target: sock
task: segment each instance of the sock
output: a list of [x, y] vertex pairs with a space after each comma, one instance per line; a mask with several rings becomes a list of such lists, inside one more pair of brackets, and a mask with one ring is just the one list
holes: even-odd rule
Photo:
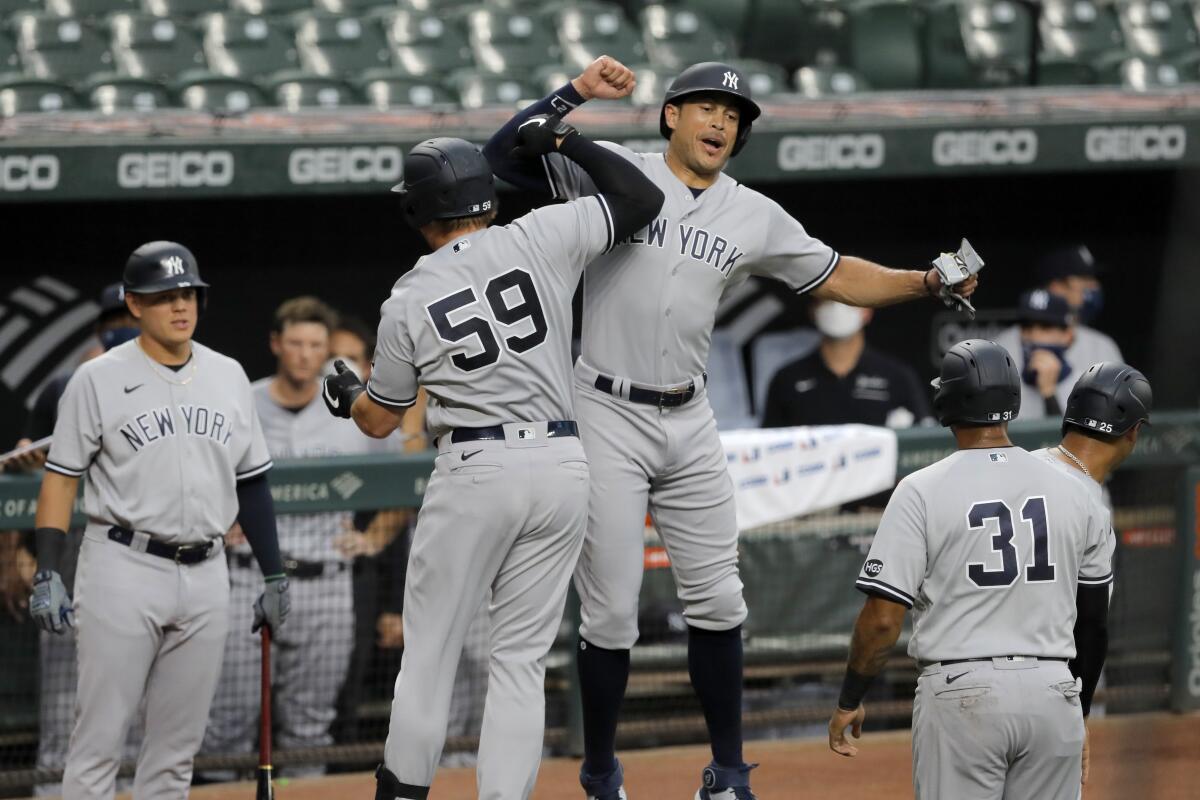
[[742, 736], [742, 703], [743, 651], [740, 626], [724, 631], [711, 631], [688, 626], [688, 662], [690, 678], [703, 710], [709, 734], [712, 752], [716, 764], [725, 767], [741, 767], [743, 763]]
[[585, 751], [584, 770], [593, 775], [603, 775], [615, 768], [615, 741], [619, 712], [624, 696], [630, 669], [630, 650], [610, 650], [598, 647], [580, 638], [577, 664], [582, 694]]

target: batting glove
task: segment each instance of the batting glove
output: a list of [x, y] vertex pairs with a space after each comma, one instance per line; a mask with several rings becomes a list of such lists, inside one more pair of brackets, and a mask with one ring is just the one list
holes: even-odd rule
[[517, 132], [518, 145], [511, 151], [511, 156], [518, 158], [536, 158], [559, 150], [558, 138], [565, 139], [578, 134], [576, 129], [563, 121], [560, 116], [553, 114], [541, 114], [532, 117], [520, 125]]
[[347, 419], [351, 418], [351, 409], [358, 396], [366, 390], [364, 386], [356, 373], [349, 368], [342, 360], [338, 359], [334, 363], [336, 374], [326, 375], [323, 381], [323, 390], [322, 395], [329, 412], [335, 416]]
[[968, 299], [960, 295], [954, 288], [977, 274], [984, 267], [984, 262], [967, 240], [962, 238], [959, 250], [953, 253], [941, 253], [932, 263], [931, 271], [936, 271], [940, 280], [940, 287], [936, 295], [949, 308], [967, 313], [971, 320], [975, 318], [975, 309]]
[[69, 627], [75, 627], [74, 612], [71, 601], [61, 577], [57, 571], [43, 570], [35, 574], [34, 581], [34, 590], [30, 599], [30, 613], [37, 624], [43, 631], [61, 634]]
[[285, 575], [279, 575], [266, 578], [266, 587], [255, 603], [254, 608], [255, 613], [252, 633], [256, 632], [265, 625], [269, 627], [272, 633], [276, 633], [285, 621], [290, 611], [289, 583]]

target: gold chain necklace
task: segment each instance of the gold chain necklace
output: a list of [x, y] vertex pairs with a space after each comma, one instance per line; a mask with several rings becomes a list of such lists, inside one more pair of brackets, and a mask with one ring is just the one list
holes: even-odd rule
[[176, 381], [162, 372], [162, 366], [152, 359], [144, 349], [139, 339], [137, 342], [138, 349], [146, 360], [155, 375], [168, 384], [178, 386], [184, 386], [190, 384], [195, 377], [197, 365], [194, 356], [194, 351], [190, 352], [189, 357], [191, 364], [190, 373], [186, 379]]
[[1092, 476], [1089, 470], [1081, 460], [1075, 455], [1060, 444], [1058, 445], [1058, 449], [1078, 466], [1081, 471], [1088, 477], [1091, 478]]

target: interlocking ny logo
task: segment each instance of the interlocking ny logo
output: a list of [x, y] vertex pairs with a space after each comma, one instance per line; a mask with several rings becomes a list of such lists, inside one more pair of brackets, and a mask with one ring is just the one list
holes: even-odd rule
[[723, 78], [723, 85], [736, 91], [738, 88], [739, 77], [734, 71], [725, 71]]
[[161, 260], [161, 265], [165, 268], [167, 277], [171, 277], [184, 274], [184, 262], [180, 256], [169, 256]]

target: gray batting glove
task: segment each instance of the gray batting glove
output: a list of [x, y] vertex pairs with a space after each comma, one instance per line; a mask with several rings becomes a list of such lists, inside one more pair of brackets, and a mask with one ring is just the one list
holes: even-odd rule
[[34, 590], [30, 599], [30, 614], [43, 631], [61, 634], [69, 627], [75, 627], [74, 612], [70, 597], [59, 573], [51, 569], [37, 572], [34, 578]]
[[351, 418], [351, 409], [355, 401], [366, 389], [356, 373], [348, 367], [343, 360], [339, 359], [334, 362], [335, 374], [326, 375], [323, 380], [322, 396], [329, 412], [335, 416], [347, 419]]
[[274, 634], [283, 625], [290, 611], [289, 582], [283, 575], [266, 578], [266, 587], [255, 603], [254, 607], [255, 613], [252, 633], [256, 632], [266, 624]]
[[562, 120], [560, 116], [553, 114], [541, 114], [532, 117], [520, 125], [517, 131], [517, 146], [513, 148], [510, 155], [517, 158], [534, 158], [554, 152], [559, 149], [558, 140], [561, 136], [563, 140], [578, 133], [576, 129]]

